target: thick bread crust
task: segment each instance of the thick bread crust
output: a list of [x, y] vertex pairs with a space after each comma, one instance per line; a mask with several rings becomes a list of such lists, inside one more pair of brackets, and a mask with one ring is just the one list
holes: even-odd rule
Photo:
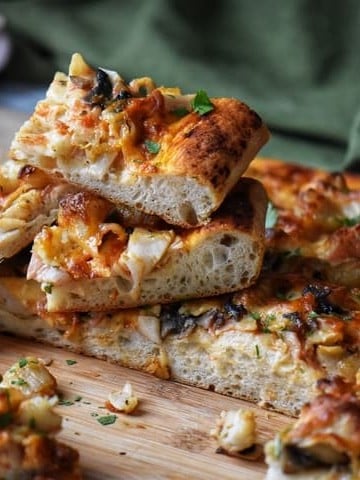
[[[259, 182], [251, 179], [241, 179], [237, 186], [214, 216], [213, 220], [204, 226], [193, 229], [178, 230], [171, 245], [151, 271], [141, 278], [141, 273], [133, 273], [132, 283], [135, 278], [140, 278], [138, 292], [136, 282], [130, 286], [128, 278], [113, 274], [109, 277], [103, 276], [96, 278], [93, 272], [85, 277], [60, 283], [52, 282], [51, 291], [47, 293], [47, 309], [52, 312], [71, 311], [106, 310], [117, 308], [127, 308], [140, 305], [148, 305], [173, 302], [178, 300], [216, 295], [234, 291], [247, 287], [255, 282], [260, 272], [264, 253], [264, 223], [267, 201], [264, 189]], [[41, 278], [40, 270], [35, 269], [35, 280], [47, 282]], [[135, 272], [141, 272], [147, 262], [143, 261]], [[158, 242], [157, 237], [151, 232], [152, 241]], [[37, 254], [37, 241], [32, 249]], [[112, 262], [116, 262], [115, 255]]]
[[[24, 160], [46, 171], [63, 175], [67, 180], [107, 198], [117, 204], [124, 204], [161, 217], [171, 224], [189, 227], [205, 223], [211, 214], [217, 209], [259, 150], [268, 141], [269, 133], [259, 116], [240, 100], [223, 98], [212, 99], [214, 110], [202, 116], [192, 110], [191, 97], [181, 96], [179, 90], [174, 96], [174, 89], [152, 88], [145, 97], [141, 97], [116, 74], [112, 71], [109, 97], [102, 103], [93, 103], [88, 99], [99, 85], [96, 72], [86, 65], [79, 55], [74, 55], [70, 68], [70, 75], [56, 74], [47, 94], [47, 98], [39, 103], [30, 119], [21, 127], [12, 144], [10, 156], [17, 160]], [[189, 113], [180, 118], [174, 113], [179, 105]], [[119, 91], [128, 93], [126, 99], [119, 99]], [[147, 150], [150, 140], [152, 151]]]

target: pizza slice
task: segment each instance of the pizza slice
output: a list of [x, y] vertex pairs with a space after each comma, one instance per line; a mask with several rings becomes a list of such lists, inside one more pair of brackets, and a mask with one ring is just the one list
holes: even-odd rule
[[39, 102], [31, 118], [22, 126], [12, 142], [10, 154], [13, 159], [26, 162], [52, 174], [60, 174], [68, 181], [100, 195], [118, 205], [124, 204], [161, 217], [171, 224], [189, 227], [204, 224], [217, 209], [259, 150], [269, 138], [268, 130], [258, 115], [242, 102], [231, 98], [209, 98], [202, 90], [196, 95], [182, 95], [178, 88], [157, 87], [150, 78], [140, 78], [127, 83], [115, 72], [99, 68], [95, 70], [86, 64], [79, 54], [73, 54], [68, 75], [57, 73], [43, 101]]
[[303, 404], [315, 397], [317, 380], [337, 376], [348, 382], [355, 382], [360, 366], [359, 336], [360, 308], [359, 291], [321, 281], [310, 283], [300, 275], [284, 273], [260, 278], [254, 286], [232, 294], [195, 300], [182, 301], [167, 305], [158, 305], [102, 312], [77, 312], [47, 313], [45, 294], [37, 283], [18, 276], [0, 278], [0, 330], [55, 345], [84, 354], [101, 358], [165, 378], [245, 399], [291, 415], [296, 415]]
[[71, 185], [52, 179], [45, 173], [35, 168], [25, 164], [9, 160], [0, 166], [0, 259], [10, 258], [32, 242], [35, 236], [43, 226], [52, 224], [56, 218], [60, 198], [74, 189]]
[[118, 213], [113, 204], [104, 199], [85, 192], [80, 192], [66, 196], [60, 203], [57, 225], [43, 228], [36, 237], [32, 246], [32, 255], [26, 276], [41, 283], [47, 298], [47, 310], [52, 311], [82, 311], [103, 310], [172, 302], [183, 299], [222, 294], [244, 288], [254, 283], [260, 272], [264, 251], [264, 223], [267, 198], [260, 183], [252, 179], [241, 179], [236, 187], [206, 225], [191, 229], [174, 228], [167, 225], [157, 228], [140, 224], [130, 228], [124, 212], [119, 222]]
[[297, 422], [276, 436], [274, 440], [268, 442], [265, 448], [266, 452], [266, 461], [269, 466], [266, 480], [354, 480], [360, 478], [360, 403], [358, 388], [343, 382], [336, 378], [331, 381], [321, 381], [318, 386], [321, 392], [314, 400], [304, 405]]
[[75, 449], [58, 441], [55, 437], [57, 433], [61, 428], [61, 417], [53, 410], [57, 402], [56, 391], [56, 380], [38, 359], [31, 357], [23, 357], [4, 373], [0, 386], [0, 477], [6, 479], [25, 479], [34, 480], [41, 479], [64, 480], [79, 480], [83, 479], [79, 465], [79, 454]]
[[352, 287], [360, 287], [360, 180], [356, 175], [325, 172], [321, 170], [312, 169], [273, 160], [256, 159], [250, 166], [246, 174], [261, 181], [265, 188], [271, 201], [270, 222], [266, 231], [267, 245], [267, 254], [264, 267], [271, 271], [300, 271], [309, 277], [321, 278]]

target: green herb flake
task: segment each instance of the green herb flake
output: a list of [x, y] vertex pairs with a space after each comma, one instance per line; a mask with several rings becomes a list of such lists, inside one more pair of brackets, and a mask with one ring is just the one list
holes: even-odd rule
[[144, 144], [148, 152], [152, 154], [157, 154], [160, 150], [160, 144], [159, 144], [156, 142], [149, 140], [145, 140]]
[[18, 364], [20, 368], [24, 368], [28, 363], [28, 360], [25, 358], [20, 358], [18, 362]]
[[66, 364], [70, 366], [76, 364], [77, 362], [76, 360], [68, 359], [66, 359]]
[[200, 115], [204, 115], [210, 112], [214, 109], [214, 106], [211, 101], [207, 94], [204, 90], [199, 90], [196, 94], [191, 104], [194, 111]]
[[105, 426], [110, 425], [115, 423], [117, 419], [117, 416], [115, 415], [105, 415], [107, 416], [102, 416], [97, 418], [97, 420], [101, 425]]
[[47, 283], [43, 285], [43, 291], [48, 294], [51, 294], [52, 292], [53, 285], [51, 283]]
[[74, 405], [74, 402], [70, 400], [61, 399], [58, 401], [58, 405], [65, 406], [69, 406]]
[[261, 314], [258, 312], [249, 312], [249, 315], [255, 320], [259, 321], [261, 318]]
[[19, 379], [11, 381], [12, 386], [13, 385], [20, 386], [25, 386], [29, 384], [22, 378], [19, 378]]
[[260, 350], [258, 345], [256, 343], [255, 348], [256, 356], [259, 360], [260, 356]]
[[78, 397], [75, 397], [74, 401], [76, 402], [80, 402], [82, 399], [82, 397], [80, 396], [76, 396]]
[[179, 108], [172, 110], [172, 113], [178, 117], [180, 118], [185, 116], [190, 113], [187, 109], [183, 107], [179, 107]]
[[319, 316], [315, 311], [311, 311], [308, 315], [308, 318], [311, 319], [315, 319]]
[[360, 214], [354, 217], [346, 217], [339, 219], [341, 226], [350, 227], [357, 225], [360, 223]]
[[266, 214], [265, 223], [265, 228], [268, 229], [272, 228], [276, 225], [278, 218], [278, 212], [275, 206], [270, 202], [268, 202]]

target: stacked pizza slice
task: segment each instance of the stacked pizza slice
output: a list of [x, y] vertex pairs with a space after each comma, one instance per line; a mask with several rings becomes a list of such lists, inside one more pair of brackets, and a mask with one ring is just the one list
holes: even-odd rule
[[[208, 297], [216, 304], [219, 296], [248, 287], [256, 281], [261, 269], [265, 247], [264, 229], [267, 195], [259, 181], [241, 176], [270, 135], [258, 115], [242, 102], [229, 98], [209, 98], [203, 90], [194, 95], [184, 95], [176, 88], [157, 87], [150, 78], [142, 78], [127, 82], [115, 72], [99, 68], [95, 70], [88, 66], [79, 54], [73, 54], [68, 75], [57, 72], [44, 100], [39, 102], [33, 114], [17, 133], [11, 145], [10, 159], [2, 168], [2, 206], [0, 214], [0, 257], [7, 260], [2, 263], [3, 329], [21, 332], [7, 316], [30, 313], [44, 322], [43, 328], [61, 325], [65, 332], [74, 318], [114, 318], [119, 314], [146, 332], [151, 331], [155, 346], [140, 357], [143, 364], [154, 363], [153, 349], [159, 350], [160, 320], [143, 313], [180, 302]], [[89, 320], [85, 323], [88, 336], [94, 336], [95, 348], [91, 353], [111, 358], [111, 349], [101, 352], [101, 341]], [[71, 347], [84, 350], [81, 339]], [[31, 327], [24, 325], [24, 335], [30, 335]], [[138, 357], [126, 362], [137, 367]], [[127, 356], [133, 356], [130, 346]]]
[[57, 73], [44, 100], [38, 104], [33, 114], [14, 137], [9, 160], [1, 169], [0, 254], [0, 329], [105, 359], [160, 376], [243, 398], [294, 416], [315, 394], [318, 380], [335, 377], [355, 384], [360, 366], [359, 324], [360, 320], [360, 241], [360, 182], [351, 185], [343, 175], [327, 173], [274, 161], [253, 159], [268, 137], [268, 130], [256, 113], [236, 99], [210, 99], [204, 91], [188, 96], [175, 89], [157, 87], [149, 77], [127, 82], [113, 71], [90, 68], [78, 54], [73, 55], [68, 75]]

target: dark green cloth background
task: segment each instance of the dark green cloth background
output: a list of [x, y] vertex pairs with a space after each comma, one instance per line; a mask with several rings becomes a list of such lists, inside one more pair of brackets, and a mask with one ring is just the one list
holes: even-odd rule
[[272, 132], [272, 139], [261, 153], [311, 165], [320, 165], [334, 171], [346, 168], [359, 169], [360, 149], [360, 0], [285, 0], [279, 1], [227, 0], [9, 0], [0, 2], [0, 12], [8, 19], [8, 29], [14, 41], [13, 55], [7, 69], [2, 75], [3, 80], [49, 82], [56, 69], [66, 71], [72, 52], [79, 51], [91, 65], [117, 69], [126, 79], [146, 75], [153, 77], [159, 84], [180, 86], [185, 93], [203, 88], [212, 96], [234, 96], [247, 102], [264, 118]]

